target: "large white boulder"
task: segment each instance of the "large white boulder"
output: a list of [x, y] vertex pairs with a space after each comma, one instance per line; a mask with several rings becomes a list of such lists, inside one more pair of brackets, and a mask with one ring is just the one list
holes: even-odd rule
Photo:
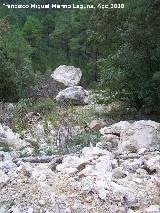
[[62, 65], [55, 69], [55, 70], [51, 76], [54, 80], [58, 82], [63, 84], [64, 86], [69, 87], [78, 85], [80, 81], [82, 76], [82, 72], [81, 72], [80, 68], [75, 68], [74, 66], [70, 66]]
[[75, 86], [73, 87], [69, 87], [59, 92], [57, 96], [56, 97], [56, 101], [60, 104], [62, 105], [66, 103], [70, 103], [76, 105], [84, 105], [88, 104], [89, 100], [88, 102], [88, 93], [83, 87], [79, 86]]
[[137, 151], [143, 148], [146, 148], [146, 150], [152, 150], [150, 151], [159, 150], [160, 148], [160, 123], [148, 120], [140, 120], [142, 121], [137, 121], [135, 122], [131, 125], [126, 130], [121, 133], [120, 137], [120, 141], [119, 146], [118, 148], [120, 152], [126, 151], [127, 150], [132, 151]]
[[139, 120], [141, 121], [137, 121], [132, 124], [126, 121], [122, 121], [118, 123], [112, 125], [108, 127], [105, 127], [100, 130], [100, 133], [104, 136], [102, 137], [103, 141], [101, 142], [109, 142], [113, 143], [118, 142], [118, 151], [122, 153], [126, 151], [133, 152], [137, 152], [143, 149], [152, 151], [160, 149], [160, 123], [155, 122], [150, 120]]

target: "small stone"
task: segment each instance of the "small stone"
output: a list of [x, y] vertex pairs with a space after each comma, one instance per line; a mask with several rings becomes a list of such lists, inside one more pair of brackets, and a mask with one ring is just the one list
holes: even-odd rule
[[103, 188], [102, 188], [98, 190], [98, 195], [100, 199], [105, 200], [106, 198], [107, 193], [105, 189]]
[[92, 202], [92, 196], [88, 196], [85, 198], [85, 202], [90, 203]]
[[70, 208], [69, 207], [65, 209], [64, 213], [71, 213], [72, 212]]
[[146, 169], [149, 173], [153, 173], [156, 172], [160, 170], [160, 156], [155, 156], [157, 157], [153, 156], [148, 159], [144, 159], [144, 169]]
[[126, 177], [127, 176], [125, 171], [119, 168], [117, 168], [113, 170], [113, 172], [112, 177], [116, 179], [120, 179]]
[[102, 119], [98, 119], [100, 120], [94, 120], [88, 125], [91, 130], [95, 132], [98, 132], [105, 124], [106, 126], [106, 122]]
[[40, 200], [39, 199], [38, 204], [43, 207], [43, 205], [44, 207], [46, 203], [45, 200]]
[[138, 154], [144, 154], [146, 152], [146, 148], [141, 148], [138, 152]]
[[107, 171], [112, 171], [112, 161], [109, 156], [100, 156], [96, 161], [95, 170], [96, 170], [100, 172], [104, 172], [105, 173]]

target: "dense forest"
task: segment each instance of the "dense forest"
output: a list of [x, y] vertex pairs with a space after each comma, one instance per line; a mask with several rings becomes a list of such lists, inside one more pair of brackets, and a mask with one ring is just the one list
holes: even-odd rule
[[[122, 3], [126, 6], [122, 9], [86, 9], [82, 10], [78, 9], [43, 9], [39, 10], [34, 9], [30, 10], [26, 9], [9, 9], [3, 5], [0, 9], [0, 99], [3, 101], [15, 101], [25, 96], [25, 90], [31, 85], [36, 84], [36, 80], [38, 75], [50, 74], [56, 67], [63, 64], [68, 65], [73, 65], [82, 69], [83, 73], [83, 78], [81, 84], [91, 88], [102, 89], [114, 99], [124, 101], [139, 110], [143, 107], [150, 109], [158, 107], [160, 103], [160, 5], [160, 0], [118, 0], [113, 3]], [[76, 1], [68, 0], [59, 0], [57, 4], [68, 4], [73, 3], [90, 4], [96, 5], [100, 2], [96, 0], [89, 1], [89, 0]], [[31, 0], [8, 0], [6, 3], [11, 4], [28, 4], [33, 3]], [[34, 3], [40, 4], [54, 3], [49, 0], [35, 0]], [[110, 0], [101, 0], [102, 4], [110, 3]]]

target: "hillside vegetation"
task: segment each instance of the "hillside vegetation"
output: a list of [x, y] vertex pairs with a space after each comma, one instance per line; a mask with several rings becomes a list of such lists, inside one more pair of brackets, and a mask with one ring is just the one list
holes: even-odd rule
[[[86, 9], [82, 10], [74, 9], [48, 9], [34, 10], [20, 9], [9, 9], [3, 6], [0, 10], [0, 99], [3, 101], [15, 101], [27, 97], [26, 92], [31, 85], [36, 85], [40, 75], [49, 74], [57, 67], [62, 64], [75, 66], [81, 68], [83, 72], [82, 85], [93, 89], [102, 89], [114, 100], [122, 101], [139, 110], [145, 110], [152, 113], [158, 110], [160, 99], [160, 28], [159, 24], [160, 20], [160, 3], [156, 0], [135, 0], [133, 1], [125, 0], [123, 1], [114, 1], [114, 3], [124, 3], [125, 7], [122, 9]], [[79, 4], [77, 3], [98, 5], [99, 1], [95, 0], [90, 1], [86, 0], [81, 1], [59, 0], [56, 4]], [[31, 4], [31, 0], [17, 0], [6, 2], [12, 4]], [[35, 3], [40, 4], [54, 3], [49, 0], [36, 0]], [[106, 4], [111, 2], [106, 0], [100, 2]]]

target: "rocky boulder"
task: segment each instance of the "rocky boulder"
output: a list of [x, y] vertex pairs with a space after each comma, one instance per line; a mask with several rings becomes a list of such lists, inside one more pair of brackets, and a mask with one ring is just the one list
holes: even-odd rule
[[80, 68], [75, 68], [74, 66], [70, 66], [62, 65], [55, 69], [55, 70], [51, 76], [54, 80], [58, 82], [63, 84], [64, 86], [69, 87], [78, 85], [80, 81], [82, 76], [82, 72], [81, 72]]
[[88, 102], [88, 93], [83, 87], [79, 86], [75, 86], [73, 87], [69, 87], [61, 91], [60, 91], [56, 97], [56, 101], [61, 105], [65, 104], [66, 103], [70, 103], [76, 105], [84, 105], [88, 104], [89, 100]]
[[91, 122], [88, 126], [90, 130], [94, 132], [98, 132], [102, 127], [106, 125], [106, 124], [105, 120], [101, 119], [97, 120], [95, 120], [91, 121]]
[[[123, 152], [127, 151], [128, 152], [137, 152], [143, 149], [150, 151], [159, 150], [160, 148], [160, 124], [156, 122], [148, 120], [140, 120], [142, 121], [137, 121], [132, 124], [126, 121], [122, 121], [118, 123], [112, 125], [108, 127], [105, 127], [100, 130], [100, 132], [103, 136], [102, 139], [102, 143], [105, 144], [111, 143], [112, 144], [116, 144], [118, 147], [118, 151], [122, 153]], [[116, 147], [112, 145], [111, 147]]]
[[101, 142], [98, 143], [97, 146], [102, 148], [102, 147], [106, 149], [110, 150], [117, 147], [120, 141], [120, 137], [122, 133], [126, 131], [126, 128], [127, 130], [130, 126], [130, 123], [127, 121], [120, 121], [120, 122], [110, 125], [112, 126], [101, 128], [100, 131], [101, 135], [102, 133]]
[[106, 135], [113, 134], [111, 135], [115, 134], [119, 134], [119, 135], [123, 132], [130, 127], [130, 123], [127, 121], [120, 121], [120, 122], [110, 125], [112, 126], [102, 128], [101, 130], [100, 128], [100, 132], [102, 135]]
[[143, 148], [144, 148], [151, 151], [158, 150], [160, 149], [160, 124], [156, 122], [148, 120], [142, 120], [140, 121], [134, 122], [133, 124], [128, 127], [125, 131], [121, 133], [119, 147], [119, 151], [121, 151], [122, 152], [127, 150], [132, 151], [137, 151]]

